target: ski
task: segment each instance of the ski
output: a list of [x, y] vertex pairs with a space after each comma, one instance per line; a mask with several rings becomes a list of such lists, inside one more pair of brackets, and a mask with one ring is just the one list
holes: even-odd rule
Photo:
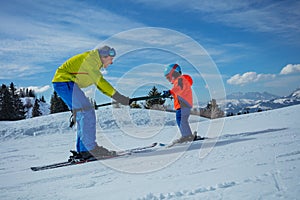
[[166, 148], [168, 148], [181, 144], [193, 143], [193, 142], [202, 140], [209, 139], [208, 137], [204, 137], [198, 136], [196, 135], [193, 141], [191, 141], [187, 142], [189, 141], [181, 143], [175, 142], [173, 142], [169, 144], [158, 144], [161, 146], [166, 146]]
[[144, 152], [148, 150], [150, 151], [150, 150], [159, 144], [160, 143], [155, 142], [147, 146], [139, 147], [126, 150], [120, 151], [119, 150], [118, 154], [134, 153], [137, 153]]
[[103, 160], [120, 157], [122, 156], [131, 155], [131, 154], [150, 151], [151, 149], [152, 148], [158, 145], [158, 143], [152, 143], [151, 145], [140, 147], [129, 149], [117, 152], [117, 154], [116, 155], [108, 156], [104, 156], [100, 158], [92, 158], [85, 160], [75, 159], [71, 161], [68, 161], [56, 163], [53, 164], [40, 166], [32, 167], [31, 168], [32, 171], [39, 171], [43, 170], [52, 169], [69, 166], [74, 165], [82, 164], [90, 162]]

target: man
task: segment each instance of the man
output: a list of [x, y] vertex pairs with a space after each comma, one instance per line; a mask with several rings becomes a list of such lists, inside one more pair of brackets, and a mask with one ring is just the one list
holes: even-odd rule
[[81, 89], [89, 86], [93, 84], [103, 93], [124, 105], [129, 105], [132, 101], [127, 97], [123, 96], [106, 81], [100, 71], [101, 68], [106, 68], [113, 63], [113, 60], [117, 52], [112, 48], [108, 46], [103, 46], [103, 47], [89, 51], [73, 56], [60, 66], [57, 70], [52, 81], [54, 89], [75, 115], [77, 124], [76, 149], [78, 154], [76, 158], [84, 159], [88, 159], [92, 157], [100, 157], [113, 155], [117, 152], [107, 150], [106, 148], [97, 145], [96, 140], [96, 118], [94, 109], [89, 100]]
[[169, 82], [173, 84], [172, 89], [163, 92], [165, 97], [172, 95], [174, 99], [174, 107], [176, 111], [176, 121], [180, 131], [182, 137], [174, 141], [173, 143], [181, 143], [190, 141], [194, 141], [195, 135], [193, 135], [188, 121], [193, 103], [192, 91], [191, 87], [193, 83], [192, 78], [188, 75], [182, 75], [181, 67], [177, 64], [169, 64], [165, 69], [164, 74], [166, 78]]

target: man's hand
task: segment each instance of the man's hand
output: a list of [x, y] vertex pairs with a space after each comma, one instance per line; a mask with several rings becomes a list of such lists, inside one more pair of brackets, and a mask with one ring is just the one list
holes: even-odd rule
[[121, 94], [117, 91], [116, 91], [114, 95], [112, 97], [114, 100], [123, 105], [129, 105], [133, 102], [132, 101], [129, 97], [127, 97]]

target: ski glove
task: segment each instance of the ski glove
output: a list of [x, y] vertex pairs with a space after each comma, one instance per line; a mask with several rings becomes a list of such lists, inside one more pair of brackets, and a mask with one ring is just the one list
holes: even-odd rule
[[114, 100], [123, 105], [130, 105], [132, 102], [130, 98], [125, 96], [121, 94], [117, 91], [116, 91], [114, 95], [112, 97]]
[[163, 93], [162, 97], [165, 98], [169, 97], [171, 95], [170, 90], [166, 90], [168, 91], [163, 91]]

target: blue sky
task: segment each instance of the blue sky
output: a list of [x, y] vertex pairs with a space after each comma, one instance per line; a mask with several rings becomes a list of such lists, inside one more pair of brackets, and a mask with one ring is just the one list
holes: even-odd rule
[[[154, 0], [98, 1], [54, 0], [50, 1], [28, 0], [12, 0], [0, 2], [0, 83], [8, 84], [13, 81], [18, 87], [33, 87], [38, 95], [44, 95], [48, 99], [53, 92], [51, 81], [56, 69], [68, 58], [79, 53], [107, 44], [116, 48], [118, 57], [105, 73], [105, 78], [123, 93], [129, 96], [147, 95], [149, 88], [155, 85], [161, 90], [171, 87], [163, 76], [163, 69], [166, 64], [177, 62], [182, 66], [183, 72], [191, 75], [194, 80], [193, 90], [198, 101], [204, 102], [211, 98], [216, 98], [235, 92], [266, 91], [280, 96], [287, 95], [300, 86], [300, 1], [246, 1], [209, 1], [195, 0], [185, 1], [181, 0], [163, 1]], [[93, 88], [88, 88], [87, 92], [99, 103], [110, 100], [102, 95]]]

